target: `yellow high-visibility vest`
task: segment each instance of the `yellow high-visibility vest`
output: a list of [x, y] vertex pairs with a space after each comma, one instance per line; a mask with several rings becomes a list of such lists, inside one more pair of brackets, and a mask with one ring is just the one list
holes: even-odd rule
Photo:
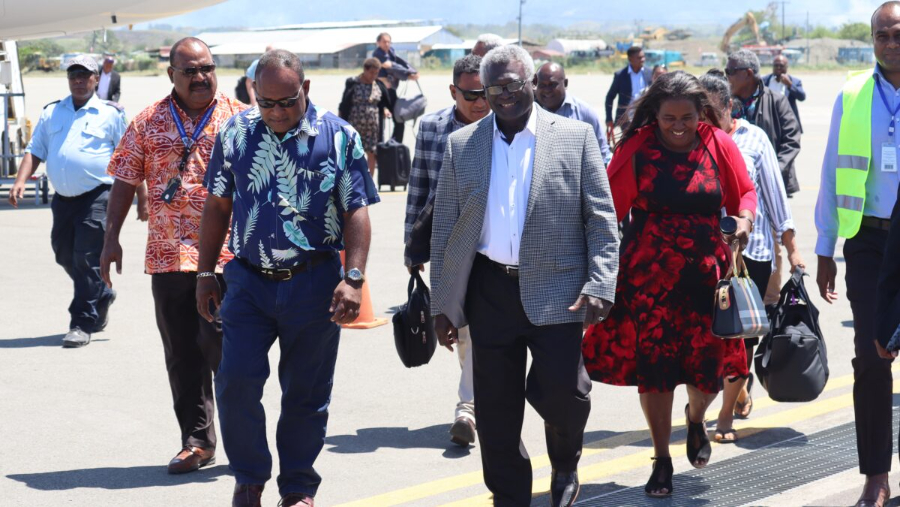
[[838, 141], [838, 156], [836, 172], [836, 193], [839, 224], [838, 235], [844, 238], [853, 238], [860, 229], [866, 197], [866, 183], [872, 158], [871, 120], [872, 116], [872, 103], [875, 81], [872, 70], [851, 72], [843, 88], [842, 104], [843, 108]]

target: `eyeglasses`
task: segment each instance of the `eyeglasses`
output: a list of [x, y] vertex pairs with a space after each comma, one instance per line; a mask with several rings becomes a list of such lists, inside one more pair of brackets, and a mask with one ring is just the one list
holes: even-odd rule
[[289, 98], [280, 99], [276, 100], [263, 98], [257, 95], [257, 104], [260, 108], [267, 109], [273, 108], [277, 105], [285, 109], [294, 107], [301, 97], [302, 90], [297, 92], [296, 96]]
[[463, 97], [466, 101], [473, 102], [481, 98], [485, 98], [485, 89], [473, 90], [467, 90], [457, 87], [456, 86], [456, 91], [462, 94]]
[[75, 70], [67, 71], [67, 78], [71, 80], [80, 79], [89, 79], [94, 73], [91, 71], [84, 69], [77, 69]]
[[749, 70], [749, 67], [744, 67], [728, 68], [726, 67], [724, 72], [727, 76], [731, 76], [736, 74], [741, 71], [745, 70]]
[[496, 85], [484, 88], [488, 95], [497, 96], [502, 94], [504, 90], [508, 91], [510, 93], [516, 93], [522, 90], [527, 83], [527, 82], [522, 80], [518, 80], [509, 83], [505, 85]]
[[184, 76], [189, 77], [193, 77], [199, 74], [207, 75], [213, 73], [216, 69], [216, 64], [210, 64], [194, 67], [190, 67], [182, 69], [172, 66], [170, 66], [171, 69], [181, 72]]

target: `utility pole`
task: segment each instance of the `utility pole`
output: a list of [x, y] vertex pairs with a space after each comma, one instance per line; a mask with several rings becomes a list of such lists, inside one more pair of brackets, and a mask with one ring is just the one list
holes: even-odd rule
[[522, 44], [522, 14], [523, 6], [526, 0], [519, 0], [519, 5], [518, 28], [518, 44], [521, 48]]
[[810, 63], [810, 32], [809, 15], [809, 11], [807, 11], [806, 29], [806, 33], [807, 43], [806, 47], [807, 65], [811, 64]]
[[782, 42], [783, 44], [786, 39], [786, 35], [785, 30], [786, 30], [785, 23], [785, 4], [790, 2], [783, 0], [782, 0], [778, 3], [781, 3], [782, 11]]

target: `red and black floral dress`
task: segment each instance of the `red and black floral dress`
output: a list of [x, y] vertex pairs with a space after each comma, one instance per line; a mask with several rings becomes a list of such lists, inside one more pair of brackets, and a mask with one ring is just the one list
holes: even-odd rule
[[715, 161], [702, 142], [690, 153], [674, 153], [661, 145], [654, 132], [636, 151], [633, 159], [636, 169], [637, 195], [632, 205], [632, 221], [623, 238], [615, 304], [607, 320], [588, 329], [583, 344], [584, 363], [593, 380], [614, 385], [637, 385], [640, 392], [671, 392], [680, 384], [692, 385], [706, 393], [716, 393], [722, 389], [725, 366], [741, 375], [747, 375], [745, 350], [742, 340], [724, 340], [711, 335], [711, 321], [716, 283], [730, 262], [730, 251], [722, 239], [719, 224], [723, 202], [723, 191]]

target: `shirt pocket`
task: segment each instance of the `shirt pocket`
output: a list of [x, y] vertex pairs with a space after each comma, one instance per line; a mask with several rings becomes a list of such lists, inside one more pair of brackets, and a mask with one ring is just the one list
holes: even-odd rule
[[90, 125], [84, 127], [81, 134], [82, 148], [85, 151], [93, 153], [109, 152], [110, 150], [107, 134], [103, 130]]

